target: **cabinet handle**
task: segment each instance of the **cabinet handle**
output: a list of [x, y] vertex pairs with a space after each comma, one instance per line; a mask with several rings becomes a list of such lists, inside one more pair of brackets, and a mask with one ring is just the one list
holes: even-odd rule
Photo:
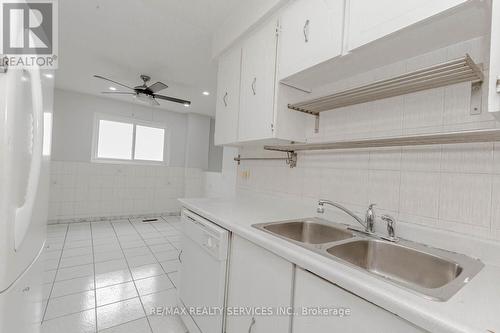
[[179, 262], [182, 263], [182, 255], [183, 251], [182, 249], [179, 253], [178, 258]]
[[30, 291], [30, 287], [28, 286], [26, 287], [21, 291], [25, 293]]
[[229, 106], [228, 105], [227, 102], [227, 98], [228, 94], [226, 91], [223, 97], [223, 102], [225, 107]]
[[256, 83], [257, 79], [256, 76], [253, 80], [253, 81], [251, 85], [252, 91], [253, 91], [253, 95], [256, 95]]
[[248, 331], [248, 333], [251, 333], [254, 326], [256, 322], [255, 317], [252, 317], [252, 318]]
[[309, 42], [309, 29], [310, 21], [311, 20], [307, 19], [304, 25], [303, 30], [305, 44]]

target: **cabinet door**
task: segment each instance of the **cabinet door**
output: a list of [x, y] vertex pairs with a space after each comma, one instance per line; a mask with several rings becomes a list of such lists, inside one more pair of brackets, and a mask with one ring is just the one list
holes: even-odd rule
[[271, 138], [273, 133], [273, 127], [275, 96], [276, 70], [277, 36], [276, 30], [278, 21], [272, 20], [263, 26], [247, 39], [243, 46], [242, 57], [241, 94], [239, 120], [239, 141], [245, 141], [265, 139]]
[[236, 142], [238, 138], [238, 119], [240, 92], [241, 55], [241, 49], [237, 47], [231, 50], [221, 58], [219, 62], [216, 112], [215, 137], [214, 141], [216, 145], [232, 143]]
[[290, 6], [286, 8], [281, 17], [280, 22], [280, 31], [279, 80], [327, 60], [341, 55], [342, 49], [342, 34], [344, 19], [344, 0], [295, 0]]
[[380, 0], [376, 1], [356, 0], [348, 0], [348, 18], [346, 22], [349, 26], [346, 30], [348, 33], [348, 50], [351, 50], [404, 28], [466, 2], [466, 0], [441, 0], [437, 1], [433, 0]]
[[[231, 245], [227, 302], [228, 310], [239, 308], [245, 311], [255, 310], [259, 311], [264, 308], [289, 307], [291, 303], [293, 265], [281, 258], [256, 245], [234, 235]], [[290, 316], [281, 315], [275, 316], [239, 313], [228, 314], [226, 321], [226, 333], [271, 333], [288, 333], [290, 328]]]
[[[398, 332], [413, 333], [425, 333], [426, 331], [416, 327], [403, 319], [363, 299], [358, 297], [315, 275], [302, 269], [297, 269], [295, 280], [294, 309], [299, 315], [294, 316], [292, 333], [320, 333], [343, 332], [372, 333]], [[317, 308], [326, 309], [349, 309], [350, 314], [345, 316], [325, 315], [319, 315], [312, 312]]]

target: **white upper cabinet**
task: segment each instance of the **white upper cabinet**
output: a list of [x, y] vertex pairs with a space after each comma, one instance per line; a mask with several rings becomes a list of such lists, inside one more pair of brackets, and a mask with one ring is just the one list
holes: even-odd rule
[[279, 66], [279, 80], [283, 79], [298, 72], [306, 69], [322, 62], [341, 55], [342, 51], [343, 28], [344, 22], [344, 0], [294, 0], [283, 12], [280, 19]]
[[273, 135], [275, 99], [277, 40], [277, 20], [271, 20], [256, 31], [244, 42], [242, 50], [241, 89], [239, 120], [239, 141], [241, 142], [271, 138]]
[[241, 48], [236, 47], [224, 55], [219, 61], [218, 74], [217, 101], [216, 106], [215, 143], [217, 145], [228, 144], [237, 142], [238, 138], [238, 118], [240, 98], [241, 50]]
[[352, 50], [385, 36], [389, 35], [397, 31], [416, 23], [424, 20], [451, 8], [467, 2], [467, 0], [381, 0], [374, 1], [357, 0], [347, 0], [347, 6], [346, 31], [348, 35], [348, 50]]

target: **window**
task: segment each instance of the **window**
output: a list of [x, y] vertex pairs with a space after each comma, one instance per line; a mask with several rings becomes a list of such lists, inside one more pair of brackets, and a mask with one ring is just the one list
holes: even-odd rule
[[164, 163], [164, 152], [166, 131], [164, 127], [158, 124], [148, 123], [134, 119], [116, 118], [98, 114], [96, 118], [94, 132], [93, 161], [98, 162], [133, 162]]

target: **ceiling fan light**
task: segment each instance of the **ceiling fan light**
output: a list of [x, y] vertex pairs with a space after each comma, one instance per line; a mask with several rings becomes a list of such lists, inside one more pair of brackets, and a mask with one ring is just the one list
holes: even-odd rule
[[190, 107], [190, 103], [184, 103], [183, 105], [186, 107]]

